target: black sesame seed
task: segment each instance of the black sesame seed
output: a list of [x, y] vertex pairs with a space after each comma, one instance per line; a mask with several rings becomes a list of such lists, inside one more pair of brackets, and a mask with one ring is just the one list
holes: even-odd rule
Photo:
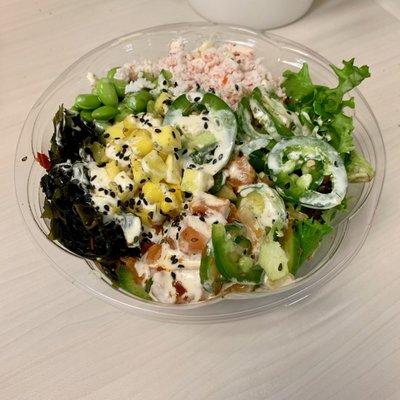
[[208, 117], [204, 116], [203, 115], [202, 120], [207, 121], [209, 121]]
[[121, 200], [118, 200], [117, 203], [117, 205], [119, 208], [122, 204]]
[[151, 122], [147, 122], [147, 124], [150, 128], [151, 127], [153, 126]]
[[205, 218], [202, 216], [199, 217], [200, 221], [205, 222]]
[[125, 143], [122, 147], [123, 149], [127, 149], [128, 147], [127, 143], [126, 145]]
[[174, 153], [174, 157], [177, 159], [175, 160], [179, 160], [179, 157], [177, 153]]
[[278, 271], [282, 271], [283, 267], [284, 266], [280, 263], [278, 267]]
[[148, 204], [147, 200], [144, 198], [142, 199], [144, 204], [147, 206]]
[[146, 183], [146, 179], [141, 179], [140, 182], [142, 185], [145, 181]]
[[108, 212], [107, 211], [103, 211], [103, 215], [108, 215]]
[[174, 150], [176, 153], [179, 149], [175, 147]]
[[129, 184], [129, 190], [132, 191], [133, 189], [133, 184]]
[[95, 180], [97, 177], [97, 175], [93, 175], [90, 179], [91, 182]]
[[218, 221], [214, 221], [213, 224], [218, 224], [219, 222]]
[[235, 86], [236, 91], [239, 91], [239, 87], [236, 83]]
[[109, 133], [105, 133], [103, 136], [105, 138], [107, 138], [111, 135]]
[[115, 137], [114, 140], [119, 140], [121, 138], [119, 137]]
[[121, 194], [123, 191], [123, 190], [121, 185], [118, 185], [118, 189]]
[[22, 157], [21, 161], [24, 162], [27, 160], [27, 156], [23, 156], [25, 157]]
[[172, 203], [172, 199], [168, 197], [165, 197], [165, 202], [170, 203]]
[[175, 193], [176, 190], [173, 188], [171, 188], [170, 191], [171, 193]]
[[213, 159], [212, 164], [216, 164], [217, 160], [218, 159]]
[[107, 205], [104, 205], [104, 209], [107, 211], [111, 210], [110, 209], [109, 205], [105, 204]]
[[218, 156], [218, 160], [222, 160], [223, 156], [223, 154], [221, 154]]
[[175, 87], [179, 86], [177, 85], [179, 84], [175, 81], [173, 85]]
[[189, 205], [188, 207], [188, 204], [184, 204], [184, 207], [183, 207], [185, 210], [188, 209]]
[[101, 187], [97, 190], [101, 191], [104, 191], [104, 188]]
[[178, 268], [185, 268], [184, 265], [180, 264], [179, 263]]
[[336, 161], [334, 161], [334, 166], [337, 167], [338, 167], [338, 162]]
[[171, 272], [171, 276], [175, 281], [176, 277], [176, 274], [173, 272]]
[[116, 196], [115, 192], [111, 191], [110, 192], [110, 196], [113, 198], [117, 197]]
[[161, 91], [165, 93], [167, 93], [168, 92], [164, 87]]
[[204, 129], [208, 129], [208, 124], [206, 121], [204, 124]]
[[155, 132], [157, 133], [161, 133], [161, 129], [157, 128], [155, 128]]
[[200, 101], [200, 96], [199, 98], [198, 96], [194, 98], [195, 103], [196, 102]]
[[185, 149], [182, 151], [182, 155], [185, 155], [188, 151], [189, 150]]
[[106, 162], [102, 162], [102, 163], [97, 164], [97, 167], [102, 168], [106, 166]]
[[107, 195], [108, 195], [109, 191], [106, 189], [104, 189], [104, 194]]
[[149, 218], [152, 219], [154, 215], [154, 212], [152, 211], [151, 210], [148, 214]]
[[174, 131], [172, 131], [172, 135], [174, 139], [176, 139], [176, 135]]
[[180, 239], [179, 238], [179, 233], [176, 233], [176, 240]]
[[138, 199], [137, 203], [136, 203], [139, 207], [141, 204], [141, 199]]
[[162, 84], [165, 85], [167, 85], [167, 81], [165, 80], [163, 80]]
[[199, 90], [200, 88], [200, 87], [199, 83], [196, 83], [196, 89]]

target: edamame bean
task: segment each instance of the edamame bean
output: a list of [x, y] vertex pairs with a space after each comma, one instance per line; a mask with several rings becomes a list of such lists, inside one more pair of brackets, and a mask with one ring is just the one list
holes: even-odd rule
[[127, 84], [127, 82], [123, 80], [115, 79], [113, 79], [113, 83], [116, 90], [117, 94], [119, 98], [123, 98], [125, 95], [125, 88]]
[[152, 101], [152, 97], [149, 92], [145, 90], [142, 90], [135, 93], [131, 93], [126, 96], [124, 101], [127, 107], [132, 110], [133, 113], [135, 114], [146, 111], [147, 104], [151, 99]]
[[90, 94], [81, 94], [76, 97], [76, 98], [74, 106], [78, 109], [81, 110], [93, 110], [101, 106], [101, 103], [99, 99], [96, 95]]
[[146, 108], [147, 113], [156, 114], [155, 107], [155, 101], [153, 100], [149, 100], [151, 101], [148, 101]]
[[116, 72], [119, 67], [114, 67], [110, 69], [107, 73], [107, 78], [111, 79], [115, 77], [114, 76]]
[[105, 131], [111, 124], [109, 122], [103, 121], [97, 121], [95, 120], [93, 121], [95, 126], [96, 131], [101, 133]]
[[80, 115], [81, 119], [87, 122], [92, 122], [94, 118], [93, 119], [92, 112], [89, 110], [82, 110], [80, 113]]
[[100, 107], [96, 109], [92, 112], [92, 116], [95, 120], [106, 121], [107, 121], [113, 118], [118, 112], [117, 108], [112, 106], [105, 105]]
[[115, 117], [115, 121], [119, 122], [125, 119], [125, 117], [133, 113], [132, 112], [132, 111], [126, 107], [122, 108], [122, 106], [118, 113]]
[[96, 83], [98, 97], [105, 106], [117, 106], [118, 104], [118, 96], [114, 85], [111, 80], [106, 78], [102, 78]]

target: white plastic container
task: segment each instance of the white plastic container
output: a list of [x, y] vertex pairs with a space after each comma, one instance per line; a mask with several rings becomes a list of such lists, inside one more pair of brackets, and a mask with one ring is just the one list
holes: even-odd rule
[[303, 16], [311, 7], [313, 0], [189, 0], [189, 3], [197, 13], [208, 20], [218, 23], [241, 25], [251, 27], [255, 29], [269, 29], [288, 24]]

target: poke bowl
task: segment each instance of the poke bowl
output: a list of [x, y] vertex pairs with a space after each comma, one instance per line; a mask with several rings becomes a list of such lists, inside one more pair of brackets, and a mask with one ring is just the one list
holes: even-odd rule
[[[384, 146], [378, 124], [365, 99], [355, 87], [369, 75], [367, 67], [355, 68], [353, 59], [333, 70], [328, 61], [308, 48], [273, 34], [264, 34], [244, 28], [202, 23], [183, 23], [153, 27], [117, 38], [89, 52], [63, 72], [35, 103], [26, 120], [18, 144], [15, 160], [15, 188], [22, 215], [34, 239], [55, 265], [70, 281], [111, 304], [139, 315], [180, 322], [216, 322], [246, 317], [305, 298], [340, 272], [358, 252], [368, 233], [383, 185], [385, 166]], [[346, 139], [336, 139], [326, 126], [332, 126], [332, 96], [336, 96], [342, 90], [335, 112], [351, 129], [351, 145], [346, 148]], [[86, 207], [71, 206], [71, 219], [55, 209], [54, 193], [65, 195], [89, 199]], [[107, 84], [125, 82], [113, 115]], [[92, 217], [84, 231], [75, 224], [74, 217], [84, 219], [88, 207]], [[86, 129], [96, 139], [72, 148]], [[235, 181], [238, 166], [251, 172], [249, 180]], [[201, 121], [200, 134], [187, 136], [193, 128], [187, 121]], [[94, 225], [104, 241], [98, 242], [90, 237]], [[136, 148], [120, 142], [123, 135], [134, 139]], [[193, 236], [193, 227], [208, 224], [200, 234]], [[101, 174], [116, 187], [97, 183]], [[321, 111], [317, 99], [318, 95], [329, 106]], [[261, 214], [254, 217], [260, 197], [263, 202]], [[144, 109], [138, 92], [148, 96]], [[158, 261], [149, 266], [151, 251]], [[218, 64], [221, 54], [229, 61]], [[190, 245], [203, 243], [199, 251]], [[204, 64], [203, 53], [212, 60]], [[63, 141], [70, 140], [72, 150]], [[314, 236], [312, 246], [306, 240]], [[262, 230], [261, 238], [252, 239]]]

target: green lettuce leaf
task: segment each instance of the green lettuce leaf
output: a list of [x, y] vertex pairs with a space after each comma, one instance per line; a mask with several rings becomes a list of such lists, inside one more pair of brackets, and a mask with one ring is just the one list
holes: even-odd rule
[[323, 237], [332, 231], [332, 227], [326, 223], [322, 223], [315, 220], [310, 219], [306, 219], [301, 221], [297, 221], [295, 227], [297, 237], [302, 251], [300, 256], [299, 265], [303, 264], [308, 258], [310, 258], [318, 247]]
[[366, 78], [370, 76], [368, 66], [358, 67], [354, 65], [354, 59], [347, 61], [343, 60], [343, 69], [332, 65], [331, 67], [338, 78], [338, 83], [336, 87], [330, 88], [326, 86], [313, 84], [309, 72], [307, 64], [304, 64], [300, 71], [296, 72], [287, 70], [283, 74], [284, 80], [281, 85], [288, 97], [288, 107], [292, 110], [298, 113], [301, 122], [312, 130], [320, 135], [325, 136], [327, 141], [341, 154], [349, 154], [354, 148], [352, 134], [354, 127], [352, 117], [345, 114], [344, 110], [347, 108], [354, 108], [354, 98], [343, 99], [345, 94], [360, 84]]
[[372, 167], [359, 151], [353, 150], [350, 154], [350, 156], [346, 164], [347, 174], [349, 182], [368, 182], [372, 180], [374, 176], [374, 171]]

